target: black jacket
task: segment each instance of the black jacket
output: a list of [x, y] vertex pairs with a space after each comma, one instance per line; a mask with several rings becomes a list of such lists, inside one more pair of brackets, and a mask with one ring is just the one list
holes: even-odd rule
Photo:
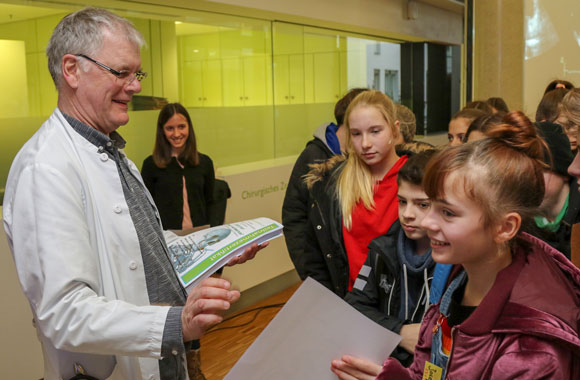
[[348, 260], [343, 241], [342, 230], [342, 216], [335, 192], [337, 178], [341, 170], [345, 158], [341, 155], [332, 158], [322, 164], [315, 165], [306, 178], [306, 182], [309, 189], [310, 205], [308, 211], [308, 218], [305, 230], [303, 255], [297, 259], [298, 265], [302, 268], [305, 277], [310, 276], [341, 297], [346, 294], [348, 287], [348, 277], [349, 273]]
[[570, 182], [570, 191], [569, 195], [568, 208], [560, 224], [559, 229], [555, 232], [551, 232], [544, 229], [537, 228], [535, 232], [533, 230], [532, 234], [548, 243], [548, 244], [561, 252], [569, 259], [571, 258], [571, 239], [572, 225], [580, 222], [580, 194], [578, 190], [578, 184], [577, 180], [573, 178]]
[[[417, 310], [409, 311], [409, 318], [405, 320], [399, 319], [399, 313], [401, 309], [401, 286], [404, 280], [401, 275], [402, 267], [397, 251], [397, 240], [401, 229], [400, 222], [396, 221], [386, 234], [372, 240], [369, 246], [369, 253], [361, 271], [356, 280], [361, 283], [362, 291], [356, 282], [354, 289], [346, 294], [345, 300], [359, 311], [382, 326], [398, 334], [404, 324], [421, 323], [426, 307], [428, 289], [426, 289], [417, 303]], [[411, 364], [414, 356], [398, 346], [391, 355], [400, 361], [403, 365], [407, 366]], [[433, 262], [427, 270], [428, 288], [432, 279], [435, 263]], [[424, 280], [415, 280], [422, 282], [417, 286], [424, 286]], [[365, 276], [367, 269], [370, 268], [370, 272]]]
[[173, 229], [178, 230], [182, 229], [183, 213], [183, 177], [185, 177], [189, 207], [193, 226], [199, 226], [210, 224], [209, 207], [213, 200], [215, 174], [212, 160], [206, 155], [199, 153], [200, 163], [195, 166], [186, 165], [182, 169], [174, 156], [166, 168], [160, 168], [155, 165], [152, 156], [147, 157], [144, 161], [141, 173], [145, 184], [152, 196], [159, 211], [164, 229]]
[[290, 256], [299, 275], [303, 280], [307, 277], [303, 266], [302, 259], [304, 248], [304, 237], [310, 203], [309, 192], [304, 181], [304, 177], [310, 169], [309, 165], [320, 163], [325, 161], [335, 155], [328, 146], [325, 140], [325, 133], [327, 125], [323, 125], [316, 130], [314, 139], [308, 142], [305, 148], [298, 158], [295, 164], [290, 177], [286, 191], [282, 209], [282, 218], [283, 230], [288, 251]]

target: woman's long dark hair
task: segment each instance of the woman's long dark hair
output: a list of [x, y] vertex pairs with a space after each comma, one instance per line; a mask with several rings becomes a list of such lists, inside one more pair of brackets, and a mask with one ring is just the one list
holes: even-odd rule
[[171, 159], [172, 146], [165, 136], [163, 128], [167, 121], [176, 114], [181, 114], [187, 119], [189, 133], [184, 148], [178, 157], [179, 161], [183, 164], [187, 164], [191, 166], [195, 166], [199, 164], [199, 154], [197, 148], [196, 137], [192, 125], [191, 119], [187, 110], [179, 103], [169, 103], [162, 108], [159, 114], [157, 124], [155, 144], [153, 154], [153, 159], [156, 165], [161, 168], [165, 168], [170, 163]]

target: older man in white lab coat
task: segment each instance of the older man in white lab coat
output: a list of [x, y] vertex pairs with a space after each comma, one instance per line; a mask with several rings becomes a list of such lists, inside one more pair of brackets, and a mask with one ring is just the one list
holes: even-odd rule
[[[115, 130], [128, 122], [128, 105], [133, 95], [141, 90], [140, 81], [147, 75], [141, 71], [140, 48], [143, 42], [142, 37], [128, 21], [105, 10], [88, 8], [67, 16], [57, 26], [47, 48], [50, 71], [59, 92], [58, 106], [49, 118], [19, 152], [12, 165], [7, 182], [3, 208], [4, 225], [14, 257], [20, 281], [31, 306], [45, 357], [45, 379], [68, 379], [82, 372], [100, 379], [186, 379], [185, 355], [189, 342], [200, 337], [206, 328], [220, 321], [219, 312], [228, 308], [239, 296], [225, 280], [209, 278], [187, 296], [172, 269], [156, 209], [135, 166], [122, 152], [124, 141]], [[260, 248], [254, 245], [237, 260], [241, 262], [253, 257]]]

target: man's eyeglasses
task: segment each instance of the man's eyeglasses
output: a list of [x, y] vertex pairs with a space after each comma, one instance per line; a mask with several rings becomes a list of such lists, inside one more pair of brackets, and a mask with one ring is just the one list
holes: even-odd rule
[[126, 80], [126, 84], [128, 85], [132, 83], [136, 78], [140, 83], [147, 76], [146, 72], [139, 71], [132, 73], [130, 71], [124, 70], [118, 71], [110, 67], [87, 56], [83, 54], [74, 54], [78, 57], [82, 57], [94, 63], [108, 71], [116, 77], [122, 80]]

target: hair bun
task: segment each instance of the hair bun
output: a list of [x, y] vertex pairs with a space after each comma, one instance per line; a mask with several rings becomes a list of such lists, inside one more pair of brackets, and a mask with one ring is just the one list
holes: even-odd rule
[[544, 165], [544, 154], [549, 151], [543, 139], [538, 134], [534, 125], [526, 115], [520, 111], [513, 111], [506, 114], [502, 119], [503, 123], [498, 125], [493, 126], [486, 132], [486, 136], [500, 141], [511, 148], [515, 149], [540, 162]]

